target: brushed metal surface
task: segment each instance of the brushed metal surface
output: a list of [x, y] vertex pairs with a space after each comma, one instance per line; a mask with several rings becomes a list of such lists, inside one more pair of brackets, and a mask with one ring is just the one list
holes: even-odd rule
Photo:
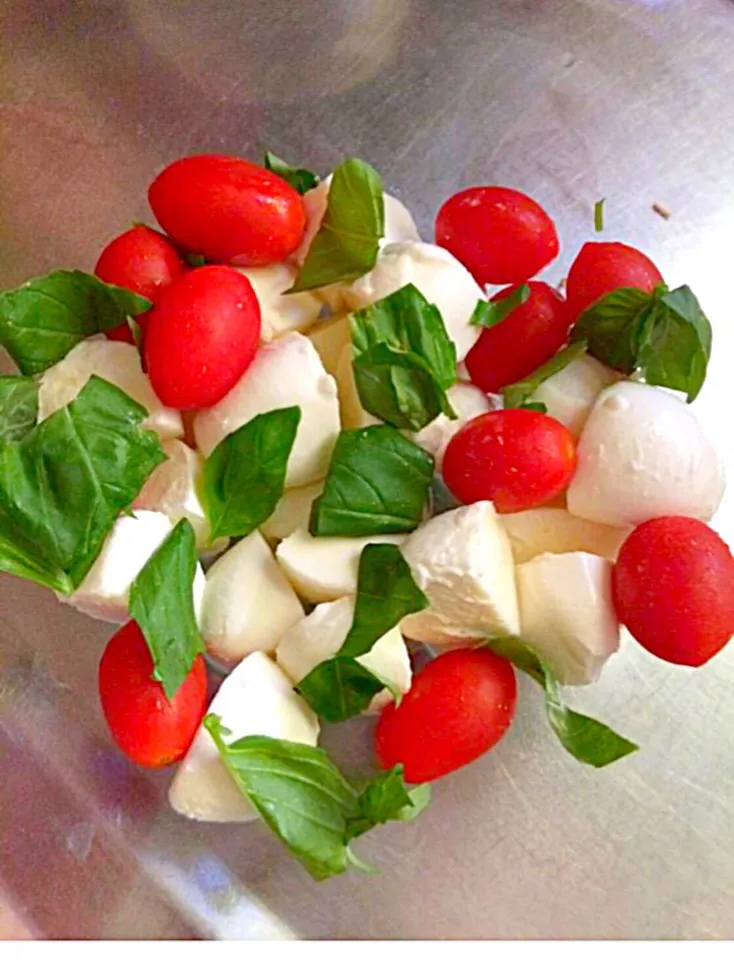
[[[690, 282], [715, 323], [715, 359], [697, 409], [731, 468], [734, 463], [728, 380], [734, 345], [730, 289], [734, 225], [734, 6], [725, 0], [306, 0], [158, 0], [2, 0], [0, 280], [5, 287], [59, 265], [91, 268], [103, 243], [133, 220], [147, 218], [145, 187], [162, 164], [191, 151], [224, 150], [257, 157], [264, 146], [325, 171], [347, 153], [368, 158], [411, 209], [427, 239], [438, 203], [461, 186], [494, 181], [528, 190], [554, 213], [565, 249], [549, 275], [559, 280], [579, 243], [592, 235], [593, 202], [606, 196], [606, 236], [636, 242], [654, 257], [671, 283]], [[734, 937], [734, 649], [696, 673], [658, 663], [630, 644], [609, 666], [601, 685], [574, 698], [643, 745], [639, 754], [604, 772], [585, 770], [566, 757], [547, 732], [536, 692], [523, 684], [517, 724], [495, 752], [436, 786], [434, 804], [414, 827], [387, 827], [364, 840], [360, 853], [381, 868], [378, 877], [351, 875], [316, 886], [260, 827], [199, 827], [173, 817], [163, 800], [168, 774], [141, 775], [117, 756], [103, 727], [96, 699], [96, 660], [110, 629], [75, 614], [39, 589], [2, 576], [0, 588], [0, 880], [32, 929], [49, 936], [549, 937], [724, 938]], [[369, 750], [369, 723], [329, 732], [347, 767]], [[716, 525], [734, 541], [734, 497], [728, 496]], [[656, 201], [672, 210], [669, 221], [651, 212]]]

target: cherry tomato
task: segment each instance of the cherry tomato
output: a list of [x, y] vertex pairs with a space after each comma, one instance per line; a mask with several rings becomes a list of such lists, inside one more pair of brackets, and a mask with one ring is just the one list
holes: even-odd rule
[[450, 251], [472, 274], [479, 284], [513, 284], [527, 281], [559, 254], [559, 241], [553, 221], [536, 201], [514, 189], [496, 186], [480, 186], [466, 189], [449, 198], [439, 210], [435, 227], [436, 243]]
[[149, 314], [144, 341], [144, 358], [153, 389], [164, 404], [180, 410], [205, 408], [214, 405], [232, 389], [250, 364], [257, 350], [261, 324], [259, 304], [249, 280], [230, 266], [205, 266], [193, 270], [178, 279], [165, 291]]
[[623, 544], [613, 571], [613, 598], [618, 617], [640, 644], [657, 657], [672, 663], [700, 667], [725, 646], [734, 633], [734, 560], [729, 548], [717, 534], [701, 521], [684, 517], [663, 517], [650, 520], [637, 527]]
[[[173, 244], [161, 233], [139, 224], [112, 240], [103, 250], [93, 271], [101, 280], [130, 290], [154, 302], [158, 296], [174, 279], [185, 271], [185, 266]], [[128, 324], [122, 324], [106, 333], [107, 339], [136, 343]], [[146, 313], [136, 318], [136, 322], [143, 328], [146, 321]]]
[[541, 413], [525, 409], [508, 409], [488, 412], [471, 420], [454, 435], [445, 451], [442, 470], [445, 483], [457, 499], [466, 504], [484, 500], [492, 501], [499, 513], [511, 513], [539, 507], [551, 501], [566, 489], [574, 473], [577, 459], [575, 441], [568, 429], [558, 421]]
[[662, 275], [650, 259], [639, 250], [619, 242], [588, 242], [582, 248], [570, 268], [566, 282], [566, 297], [571, 319], [575, 322], [581, 313], [606, 294], [622, 287], [631, 287], [650, 292], [663, 282]]
[[404, 765], [404, 775], [408, 782], [419, 783], [439, 778], [473, 761], [493, 747], [507, 731], [514, 717], [517, 695], [515, 674], [511, 664], [487, 649], [458, 649], [444, 654], [426, 664], [414, 678], [411, 688], [397, 708], [392, 702], [383, 709], [376, 728], [376, 753], [381, 767], [388, 769], [399, 763]]
[[265, 265], [282, 261], [298, 248], [306, 227], [305, 207], [298, 192], [280, 177], [244, 159], [220, 155], [197, 155], [176, 160], [158, 176], [149, 189], [149, 202], [161, 226], [184, 249], [204, 255], [207, 259], [247, 266]]
[[[565, 302], [553, 288], [541, 281], [530, 281], [530, 296], [501, 322], [484, 330], [466, 357], [465, 362], [473, 383], [486, 393], [497, 393], [504, 387], [527, 376], [553, 357], [566, 342], [571, 324]], [[501, 291], [492, 298], [493, 302], [505, 298], [518, 287], [514, 286]]]
[[207, 681], [204, 660], [198, 655], [187, 677], [171, 701], [168, 700], [160, 683], [152, 678], [154, 666], [147, 644], [137, 623], [129, 621], [108, 642], [99, 666], [99, 690], [102, 709], [115, 742], [130, 760], [144, 767], [160, 767], [173, 763], [184, 756], [198, 730], [207, 707]]

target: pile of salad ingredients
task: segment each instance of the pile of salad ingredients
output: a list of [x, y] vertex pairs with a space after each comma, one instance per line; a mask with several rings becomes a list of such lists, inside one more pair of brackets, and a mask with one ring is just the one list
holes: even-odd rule
[[[166, 167], [149, 188], [150, 205], [162, 231], [138, 224], [108, 243], [92, 274], [60, 270], [0, 295], [0, 338], [20, 372], [0, 379], [0, 569], [53, 589], [61, 599], [92, 616], [124, 624], [106, 645], [99, 668], [99, 699], [113, 738], [131, 761], [150, 768], [176, 763], [169, 803], [183, 816], [217, 822], [262, 819], [317, 880], [360, 865], [352, 841], [382, 822], [414, 819], [430, 800], [430, 783], [481, 757], [505, 735], [516, 711], [518, 669], [536, 682], [559, 745], [580, 762], [603, 768], [638, 747], [600, 722], [566, 707], [563, 686], [593, 683], [620, 645], [621, 624], [648, 652], [673, 664], [700, 667], [734, 634], [734, 560], [724, 541], [708, 526], [725, 489], [721, 463], [689, 407], [705, 382], [712, 328], [687, 286], [671, 290], [647, 255], [620, 242], [586, 242], [567, 274], [564, 293], [535, 277], [560, 251], [554, 223], [536, 202], [514, 189], [486, 186], [465, 189], [445, 201], [436, 218], [435, 243], [422, 242], [409, 212], [365, 161], [347, 158], [325, 181], [268, 153], [263, 166], [220, 154], [185, 157]], [[337, 723], [361, 713], [377, 713], [374, 744], [379, 772], [359, 783], [349, 781], [318, 743], [321, 723]], [[210, 701], [205, 656], [227, 675]], [[414, 674], [411, 655], [421, 643], [434, 654]]]

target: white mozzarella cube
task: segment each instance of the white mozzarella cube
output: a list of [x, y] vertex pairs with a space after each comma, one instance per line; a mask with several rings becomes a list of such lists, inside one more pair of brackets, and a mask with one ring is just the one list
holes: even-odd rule
[[456, 421], [442, 414], [417, 433], [412, 435], [411, 439], [426, 451], [435, 457], [436, 469], [440, 471], [445, 450], [453, 436], [467, 423], [476, 417], [494, 408], [488, 396], [471, 383], [457, 382], [447, 391], [447, 397], [457, 416]]
[[209, 546], [210, 528], [198, 491], [203, 467], [203, 459], [199, 453], [180, 440], [163, 440], [162, 447], [168, 459], [154, 469], [132, 505], [136, 509], [157, 511], [163, 513], [175, 524], [182, 519], [187, 519], [191, 524], [196, 535], [197, 547], [203, 549]]
[[619, 375], [588, 354], [578, 359], [573, 361], [564, 369], [550, 377], [540, 385], [530, 399], [534, 402], [541, 402], [545, 404], [548, 415], [558, 420], [566, 426], [577, 439], [601, 391], [620, 379]]
[[625, 381], [612, 385], [601, 393], [582, 432], [578, 446], [578, 467], [567, 493], [568, 510], [574, 515], [614, 526], [634, 526], [653, 518], [669, 515], [688, 516], [708, 522], [714, 514], [724, 493], [724, 473], [719, 458], [689, 407], [675, 395], [642, 383]]
[[301, 604], [260, 533], [256, 531], [237, 543], [211, 566], [207, 572], [202, 609], [202, 633], [207, 650], [225, 663], [236, 663], [255, 651], [272, 651], [283, 633], [304, 616]]
[[338, 315], [329, 318], [320, 323], [309, 331], [308, 337], [319, 355], [326, 371], [333, 376], [337, 377], [337, 369], [344, 348], [351, 343], [351, 334], [348, 316]]
[[322, 302], [313, 293], [305, 292], [286, 295], [286, 291], [292, 287], [297, 275], [297, 270], [294, 265], [286, 263], [279, 263], [261, 267], [236, 268], [251, 282], [260, 307], [261, 315], [261, 337], [263, 341], [268, 341], [294, 331], [305, 331], [317, 321], [323, 307]]
[[301, 486], [326, 476], [335, 443], [340, 430], [339, 407], [336, 383], [326, 372], [314, 347], [306, 337], [298, 333], [292, 333], [262, 346], [248, 369], [235, 386], [217, 405], [196, 414], [193, 427], [197, 446], [206, 458], [224, 438], [259, 414], [292, 406], [301, 407], [301, 417], [295, 441], [288, 462], [286, 486]]
[[[351, 626], [354, 614], [354, 598], [343, 597], [333, 602], [321, 604], [283, 636], [276, 650], [276, 662], [297, 684], [320, 663], [334, 656], [342, 646]], [[370, 652], [357, 658], [358, 662], [392, 687], [403, 693], [407, 692], [411, 683], [411, 670], [408, 652], [398, 627], [394, 627], [377, 641]], [[370, 703], [370, 712], [381, 708], [392, 698], [388, 689], [377, 694]]]
[[44, 372], [39, 383], [39, 407], [38, 422], [42, 421], [74, 400], [93, 374], [119, 388], [148, 411], [149, 415], [143, 425], [154, 431], [163, 439], [183, 436], [184, 429], [180, 413], [163, 405], [154, 393], [147, 376], [143, 371], [137, 348], [132, 344], [104, 339], [87, 339], [78, 344], [60, 361]]
[[605, 662], [619, 648], [620, 630], [612, 602], [611, 581], [611, 563], [604, 558], [586, 553], [577, 552], [562, 554], [544, 554], [518, 566], [516, 571], [520, 610], [522, 639], [543, 658], [561, 683], [578, 685], [592, 683], [597, 679]]
[[128, 604], [130, 587], [147, 562], [171, 532], [174, 526], [165, 514], [146, 510], [135, 510], [132, 514], [119, 517], [106, 539], [100, 553], [79, 587], [66, 601], [80, 611], [94, 618], [114, 622], [125, 622], [128, 618]]
[[541, 554], [548, 553], [558, 554], [576, 552], [592, 553], [611, 560], [615, 559], [624, 540], [630, 531], [626, 528], [608, 526], [574, 516], [563, 508], [543, 507], [512, 514], [500, 515], [500, 521], [509, 537], [515, 563], [524, 563]]
[[287, 489], [272, 514], [260, 527], [260, 531], [265, 538], [272, 543], [284, 540], [300, 528], [308, 528], [313, 501], [323, 492], [323, 480], [301, 487], [294, 487]]
[[[316, 746], [319, 730], [318, 719], [303, 699], [293, 690], [290, 680], [264, 653], [251, 653], [223, 682], [207, 711], [217, 715], [228, 732], [222, 734], [224, 741], [230, 743], [248, 736], [260, 735]], [[244, 822], [258, 818], [258, 814], [240, 790], [224, 764], [208, 731], [202, 726], [173, 778], [168, 796], [171, 807], [179, 814], [196, 820], [214, 822]]]
[[402, 633], [409, 638], [435, 644], [452, 643], [495, 635], [516, 635], [519, 630], [519, 617], [513, 560], [509, 540], [491, 502], [484, 501], [439, 514], [409, 535], [401, 549], [415, 580], [429, 599], [429, 608], [405, 618], [401, 624]]
[[312, 537], [306, 528], [301, 528], [282, 541], [276, 551], [276, 557], [286, 576], [298, 594], [307, 601], [317, 603], [334, 600], [356, 593], [360, 555], [364, 547], [371, 543], [385, 543], [398, 545], [406, 539], [402, 535], [382, 535], [360, 538], [334, 537]]
[[417, 242], [387, 244], [381, 251], [374, 269], [345, 289], [344, 295], [350, 309], [357, 310], [372, 304], [411, 283], [432, 303], [439, 309], [448, 334], [456, 346], [457, 362], [461, 362], [479, 337], [482, 328], [469, 324], [478, 300], [486, 300], [485, 294], [465, 267], [445, 249], [432, 244]]

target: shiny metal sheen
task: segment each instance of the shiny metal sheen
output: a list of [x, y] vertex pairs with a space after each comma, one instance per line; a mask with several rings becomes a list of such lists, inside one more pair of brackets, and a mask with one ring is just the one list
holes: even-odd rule
[[[563, 258], [548, 273], [560, 280], [578, 244], [593, 235], [593, 203], [606, 197], [606, 236], [635, 242], [651, 254], [671, 282], [690, 282], [713, 320], [716, 340], [710, 379], [696, 407], [732, 469], [732, 408], [734, 190], [734, 5], [726, 0], [204, 0], [2, 0], [0, 280], [5, 287], [60, 265], [91, 269], [102, 244], [135, 219], [149, 219], [145, 187], [163, 164], [188, 151], [230, 151], [257, 158], [264, 146], [325, 172], [346, 153], [370, 160], [416, 216], [427, 239], [438, 204], [461, 186], [494, 181], [528, 190], [554, 213], [564, 242]], [[87, 620], [39, 589], [4, 576], [0, 580], [0, 890], [38, 935], [377, 938], [731, 938], [734, 930], [734, 648], [697, 673], [657, 663], [631, 644], [609, 666], [601, 685], [574, 698], [642, 745], [639, 754], [604, 772], [584, 769], [565, 756], [546, 729], [537, 692], [523, 683], [518, 720], [496, 752], [436, 786], [434, 804], [415, 826], [391, 825], [363, 840], [359, 854], [381, 868], [377, 877], [352, 874], [317, 886], [261, 827], [198, 826], [176, 818], [165, 806], [167, 775], [133, 771], [111, 746], [96, 699], [96, 662], [110, 628]], [[348, 768], [369, 750], [370, 723], [328, 732]], [[716, 525], [734, 541], [734, 496], [729, 495]], [[655, 202], [671, 209], [669, 221], [652, 212]]]

